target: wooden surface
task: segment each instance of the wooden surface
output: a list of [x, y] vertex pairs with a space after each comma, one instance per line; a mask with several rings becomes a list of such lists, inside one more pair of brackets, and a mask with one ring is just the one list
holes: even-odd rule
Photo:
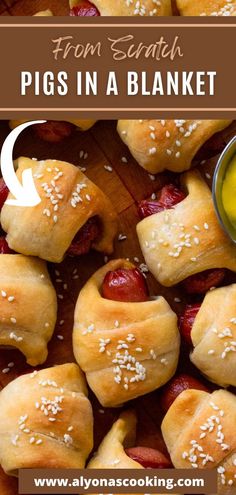
[[39, 11], [48, 9], [49, 8], [51, 9], [54, 15], [61, 16], [67, 16], [69, 12], [69, 0], [0, 0], [0, 14], [4, 15], [23, 16], [29, 16], [33, 15]]
[[[119, 232], [126, 235], [127, 239], [123, 241], [116, 240], [114, 253], [112, 257], [123, 257], [128, 258], [138, 266], [143, 260], [138, 243], [135, 230], [138, 219], [136, 205], [139, 200], [148, 197], [173, 178], [171, 174], [162, 174], [153, 179], [132, 158], [116, 132], [116, 122], [103, 121], [96, 124], [91, 130], [84, 133], [77, 131], [69, 138], [58, 144], [53, 145], [46, 143], [35, 137], [32, 129], [27, 129], [18, 140], [15, 147], [15, 158], [21, 155], [43, 159], [49, 158], [65, 160], [77, 165], [86, 167], [86, 173], [111, 199], [120, 216]], [[93, 252], [89, 254], [78, 258], [67, 258], [59, 265], [50, 265], [49, 269], [58, 294], [63, 296], [59, 301], [58, 321], [53, 338], [49, 345], [49, 355], [44, 367], [62, 363], [74, 361], [71, 342], [74, 306], [80, 289], [92, 273], [104, 263], [104, 257], [100, 254]], [[159, 427], [162, 415], [159, 404], [159, 391], [140, 398], [132, 403], [138, 414], [139, 421], [138, 432], [138, 443], [158, 448], [163, 447]], [[218, 154], [236, 131], [236, 123], [210, 140], [200, 151], [195, 163], [209, 184], [217, 158]], [[0, 350], [0, 387], [4, 387], [10, 381], [24, 372], [33, 370], [25, 362], [24, 357], [17, 351]], [[95, 450], [115, 418], [119, 413], [119, 409], [103, 410], [91, 393], [95, 419]], [[164, 295], [174, 310], [179, 314], [187, 301], [186, 296], [180, 286], [166, 289], [162, 287], [148, 274], [147, 279], [151, 294], [160, 294]], [[183, 348], [179, 364], [179, 371], [189, 371], [197, 376], [199, 375], [189, 361], [187, 350]], [[9, 132], [8, 122], [0, 120], [0, 147]], [[3, 484], [8, 482], [0, 471], [0, 493], [4, 495]], [[16, 495], [17, 491], [16, 485], [13, 481], [13, 488], [8, 487], [7, 495]], [[7, 375], [1, 372], [13, 360], [14, 366]], [[105, 170], [104, 165], [112, 166], [112, 173]], [[82, 156], [83, 152], [89, 154], [85, 160]], [[122, 157], [127, 158], [127, 163], [122, 162]], [[180, 298], [182, 302], [175, 302], [176, 297]], [[58, 339], [58, 335], [63, 336], [63, 340]], [[63, 325], [59, 324], [60, 320], [64, 320]], [[205, 159], [205, 164], [199, 164]]]

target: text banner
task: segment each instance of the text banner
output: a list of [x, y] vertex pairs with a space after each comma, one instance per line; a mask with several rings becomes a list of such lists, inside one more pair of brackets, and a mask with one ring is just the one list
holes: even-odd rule
[[61, 17], [39, 18], [13, 18], [1, 17], [0, 22], [0, 40], [2, 69], [0, 83], [0, 105], [1, 119], [11, 116], [33, 118], [60, 118], [64, 117], [85, 118], [150, 118], [160, 114], [169, 118], [177, 117], [188, 118], [236, 117], [236, 104], [235, 81], [236, 76], [235, 55], [236, 18], [177, 18], [110, 18], [106, 17], [92, 18], [67, 18]]

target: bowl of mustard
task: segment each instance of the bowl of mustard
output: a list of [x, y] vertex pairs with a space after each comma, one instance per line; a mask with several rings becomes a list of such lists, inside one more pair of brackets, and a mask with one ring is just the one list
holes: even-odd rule
[[236, 243], [236, 137], [235, 135], [225, 148], [218, 161], [215, 170], [213, 180], [213, 188], [212, 190], [215, 209], [219, 220], [224, 230], [228, 234], [232, 241]]

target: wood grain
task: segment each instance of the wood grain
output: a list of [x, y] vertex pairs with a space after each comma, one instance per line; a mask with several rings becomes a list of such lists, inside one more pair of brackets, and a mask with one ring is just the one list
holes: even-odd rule
[[69, 12], [69, 0], [32, 0], [6, 0], [6, 2], [10, 8], [9, 11], [10, 15], [19, 16], [31, 16], [39, 11], [44, 10], [50, 8], [54, 15], [61, 16], [67, 16]]
[[7, 10], [7, 6], [3, 0], [0, 0], [0, 15], [9, 15], [9, 12]]

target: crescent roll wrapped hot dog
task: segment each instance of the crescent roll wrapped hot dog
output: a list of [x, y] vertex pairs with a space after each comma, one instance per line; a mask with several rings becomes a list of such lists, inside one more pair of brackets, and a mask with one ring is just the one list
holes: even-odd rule
[[201, 147], [212, 135], [228, 126], [232, 122], [229, 120], [119, 120], [117, 128], [119, 134], [121, 138], [128, 147], [133, 156], [141, 166], [149, 172], [154, 174], [159, 173], [167, 169], [174, 172], [182, 172], [190, 168], [193, 159], [197, 152]]
[[35, 366], [43, 363], [47, 357], [47, 344], [52, 336], [56, 322], [57, 312], [57, 302], [56, 293], [50, 280], [46, 265], [43, 261], [36, 258], [26, 257], [22, 255], [6, 254], [1, 254], [0, 259], [1, 287], [0, 292], [0, 346], [10, 346], [19, 349], [25, 356], [28, 364]]
[[85, 373], [89, 385], [103, 406], [116, 406], [156, 389], [168, 381], [174, 373], [177, 365], [179, 352], [179, 333], [177, 327], [176, 316], [165, 299], [160, 296], [153, 300], [149, 300], [142, 280], [143, 276], [128, 262], [122, 259], [112, 261], [100, 269], [90, 278], [81, 291], [77, 301], [74, 318], [73, 345], [75, 357]]
[[[4, 204], [1, 213], [1, 225], [7, 233], [7, 241], [10, 247], [18, 252], [28, 255], [38, 256], [49, 261], [58, 262], [62, 260], [72, 243], [81, 242], [80, 234], [84, 228], [83, 232], [86, 243], [89, 239], [86, 236], [89, 222], [91, 228], [91, 221], [94, 227], [91, 242], [77, 250], [79, 254], [86, 252], [91, 247], [98, 251], [111, 253], [113, 248], [113, 240], [117, 230], [117, 216], [110, 201], [100, 189], [93, 183], [75, 166], [65, 162], [54, 160], [37, 161], [26, 158], [19, 158], [18, 163], [17, 175], [20, 180], [24, 169], [32, 168], [35, 184], [41, 200], [39, 204], [31, 208], [15, 206]], [[74, 249], [76, 254], [76, 245]]]
[[0, 393], [0, 456], [2, 467], [7, 474], [17, 476], [19, 468], [83, 468], [93, 445], [93, 422], [92, 409], [88, 399], [85, 381], [82, 373], [76, 364], [72, 363], [53, 367], [19, 377], [6, 386]]
[[219, 385], [226, 387], [230, 385], [236, 386], [236, 360], [235, 356], [236, 348], [236, 283], [232, 285], [216, 289], [207, 293], [193, 323], [191, 333], [191, 337], [194, 348], [191, 356], [191, 360], [199, 370], [211, 380]]
[[94, 0], [91, 2], [87, 0], [69, 0], [69, 4], [71, 9], [70, 15], [75, 16], [142, 16], [168, 16], [172, 15], [171, 0], [143, 0], [140, 2], [136, 2], [121, 0], [118, 2], [113, 2], [110, 0]]
[[180, 468], [217, 469], [218, 475], [218, 495], [234, 495], [236, 488], [236, 437], [234, 433], [236, 422], [236, 396], [229, 392], [222, 390], [217, 390], [211, 394], [206, 392], [192, 389], [193, 390], [186, 390], [179, 395], [170, 408], [165, 417], [162, 423], [162, 432], [173, 463], [176, 468]]
[[88, 464], [88, 469], [133, 469], [154, 468], [159, 469], [172, 467], [170, 461], [162, 452], [152, 448], [140, 447], [134, 447], [136, 435], [136, 416], [134, 412], [129, 410], [122, 413], [118, 419], [113, 425], [111, 429], [107, 434], [100, 445], [97, 452]]
[[158, 212], [143, 219], [137, 226], [137, 233], [142, 251], [149, 269], [160, 283], [165, 286], [172, 286], [195, 274], [208, 270], [218, 268], [227, 268], [236, 272], [236, 247], [220, 227], [214, 208], [210, 189], [196, 170], [183, 174], [182, 183], [188, 194], [184, 199], [174, 206]]

